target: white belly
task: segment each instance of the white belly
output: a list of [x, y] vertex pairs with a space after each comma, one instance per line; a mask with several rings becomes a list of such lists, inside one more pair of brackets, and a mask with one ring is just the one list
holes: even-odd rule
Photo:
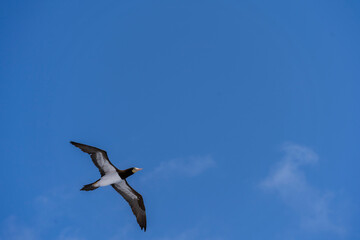
[[114, 173], [109, 173], [105, 175], [98, 181], [93, 185], [96, 187], [100, 187], [109, 185], [120, 182], [122, 180], [118, 174], [117, 172], [112, 172]]

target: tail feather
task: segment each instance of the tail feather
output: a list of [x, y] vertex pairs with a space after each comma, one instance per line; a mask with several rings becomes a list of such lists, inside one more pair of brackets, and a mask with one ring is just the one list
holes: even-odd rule
[[91, 184], [84, 185], [82, 189], [80, 190], [83, 191], [91, 191], [96, 189], [99, 187], [95, 187], [93, 182], [92, 184], [91, 182]]

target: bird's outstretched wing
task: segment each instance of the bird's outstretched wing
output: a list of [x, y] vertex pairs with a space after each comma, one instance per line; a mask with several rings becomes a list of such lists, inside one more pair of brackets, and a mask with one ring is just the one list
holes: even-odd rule
[[132, 211], [136, 217], [138, 223], [140, 227], [146, 231], [146, 218], [145, 207], [142, 196], [137, 192], [128, 184], [126, 180], [124, 180], [118, 183], [112, 184], [112, 186], [129, 204], [132, 210]]
[[93, 162], [98, 169], [99, 169], [101, 176], [103, 176], [107, 173], [116, 171], [116, 167], [110, 162], [108, 157], [106, 151], [90, 146], [84, 144], [78, 143], [71, 141], [70, 143], [79, 148], [84, 152], [88, 153], [91, 157]]

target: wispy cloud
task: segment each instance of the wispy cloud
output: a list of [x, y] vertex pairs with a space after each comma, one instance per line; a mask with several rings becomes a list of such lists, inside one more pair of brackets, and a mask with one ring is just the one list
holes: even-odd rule
[[18, 220], [16, 216], [12, 215], [5, 219], [5, 220], [2, 225], [1, 233], [0, 235], [0, 239], [15, 240], [34, 240], [38, 239], [38, 235], [35, 230], [30, 227], [32, 226], [28, 226]]
[[345, 228], [338, 220], [340, 213], [336, 212], [336, 205], [334, 201], [335, 195], [320, 190], [311, 185], [306, 178], [303, 167], [307, 165], [311, 165], [317, 163], [319, 159], [318, 155], [313, 151], [306, 147], [294, 144], [285, 144], [283, 147], [284, 155], [283, 159], [276, 164], [273, 170], [266, 179], [261, 182], [261, 187], [267, 190], [270, 190], [279, 195], [283, 202], [295, 210], [300, 220], [301, 227], [305, 229], [318, 232], [320, 231], [324, 231], [341, 235], [346, 232]]
[[[148, 236], [147, 239], [152, 240], [194, 240], [198, 239], [217, 240], [222, 240], [223, 238], [218, 236], [214, 236], [209, 234], [207, 229], [199, 226], [190, 229], [186, 229], [177, 233], [169, 234], [160, 234], [163, 236]], [[123, 228], [120, 228], [116, 234], [111, 238], [110, 237], [111, 240], [120, 239], [124, 239], [131, 240], [135, 239], [133, 236], [133, 232], [138, 230], [138, 228], [134, 228], [129, 225], [127, 226], [123, 226]]]
[[215, 161], [213, 160], [211, 156], [199, 156], [197, 157], [179, 158], [166, 161], [160, 163], [154, 170], [143, 177], [143, 180], [147, 180], [151, 178], [168, 178], [173, 176], [192, 177], [196, 176], [201, 174], [208, 169], [216, 165]]
[[202, 230], [204, 229], [192, 228], [194, 229], [189, 229], [179, 233], [175, 235], [170, 237], [155, 238], [152, 240], [193, 240], [198, 239], [217, 240], [222, 240], [222, 238], [215, 236], [209, 236], [209, 234], [205, 233], [207, 232]]
[[85, 240], [85, 238], [77, 237], [79, 236], [73, 236], [78, 234], [75, 232], [74, 234], [74, 229], [71, 227], [69, 227], [64, 229], [60, 232], [60, 234], [56, 240]]
[[[47, 239], [47, 234], [53, 235], [56, 233], [50, 232], [54, 224], [53, 218], [64, 214], [59, 204], [69, 199], [70, 197], [57, 188], [57, 192], [53, 192], [45, 195], [41, 195], [35, 198], [32, 205], [36, 212], [30, 219], [24, 220], [15, 215], [10, 215], [1, 222], [0, 239], [13, 240], [36, 240]], [[64, 228], [59, 230], [56, 240], [84, 240], [76, 236], [77, 234], [74, 228], [70, 226]]]

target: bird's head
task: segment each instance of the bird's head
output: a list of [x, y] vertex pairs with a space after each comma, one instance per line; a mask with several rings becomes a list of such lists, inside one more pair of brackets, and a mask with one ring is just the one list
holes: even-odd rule
[[141, 168], [131, 167], [133, 168], [129, 168], [125, 170], [117, 170], [119, 174], [122, 179], [126, 179], [128, 177], [141, 170], [143, 169]]

